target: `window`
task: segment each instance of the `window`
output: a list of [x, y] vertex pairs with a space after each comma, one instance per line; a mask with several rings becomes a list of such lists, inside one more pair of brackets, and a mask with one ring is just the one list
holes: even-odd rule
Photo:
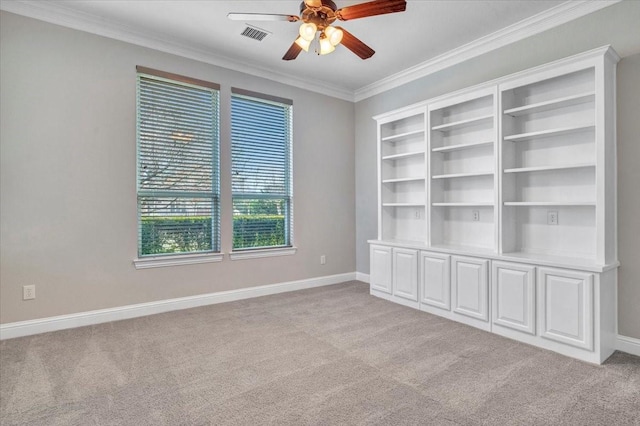
[[292, 212], [291, 155], [292, 143], [292, 101], [276, 98], [233, 88], [231, 109], [232, 159], [233, 237], [233, 250], [291, 246]]
[[219, 85], [139, 67], [137, 67], [137, 151], [138, 245], [139, 257], [186, 253], [219, 252], [219, 222], [220, 212], [219, 189]]

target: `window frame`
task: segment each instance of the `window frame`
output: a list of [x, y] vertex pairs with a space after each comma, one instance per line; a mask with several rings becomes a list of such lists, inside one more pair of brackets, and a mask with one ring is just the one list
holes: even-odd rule
[[[220, 224], [221, 208], [220, 173], [220, 85], [210, 82], [140, 66], [136, 66], [136, 163], [137, 235], [137, 256], [133, 262], [136, 269], [140, 269], [189, 264], [216, 262], [222, 261], [223, 257], [221, 250], [221, 228]], [[210, 197], [197, 197], [211, 200], [211, 250], [173, 253], [141, 254], [142, 244], [141, 238], [142, 227], [142, 218], [140, 206], [140, 198], [146, 196], [159, 197], [163, 191], [145, 191], [140, 189], [140, 150], [141, 146], [140, 135], [140, 86], [143, 77], [171, 84], [210, 90], [213, 97], [213, 108], [212, 112], [213, 136], [211, 156], [212, 173]], [[165, 192], [180, 193], [184, 196], [197, 193], [197, 191], [178, 190]], [[159, 194], [150, 195], [154, 192]]]
[[[297, 250], [294, 244], [294, 202], [293, 179], [293, 101], [288, 99], [234, 87], [232, 87], [230, 111], [231, 135], [233, 127], [233, 118], [232, 111], [234, 98], [242, 98], [251, 101], [260, 102], [277, 106], [288, 108], [287, 115], [288, 115], [287, 132], [288, 138], [285, 152], [285, 193], [279, 194], [249, 193], [239, 193], [233, 191], [233, 179], [231, 185], [232, 233], [234, 224], [234, 199], [285, 199], [287, 206], [284, 221], [285, 245], [237, 248], [233, 247], [233, 237], [232, 241], [232, 250], [229, 255], [231, 260], [238, 260], [277, 256], [294, 255]], [[231, 136], [231, 149], [232, 155], [230, 168], [232, 174], [234, 170], [233, 149], [234, 140]]]

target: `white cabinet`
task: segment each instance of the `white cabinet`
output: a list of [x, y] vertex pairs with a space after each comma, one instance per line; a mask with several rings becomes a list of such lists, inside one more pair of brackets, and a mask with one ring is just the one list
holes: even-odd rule
[[420, 303], [428, 305], [448, 311], [451, 309], [450, 294], [450, 256], [431, 252], [421, 251], [419, 260], [420, 284]]
[[392, 269], [393, 283], [393, 295], [410, 301], [418, 302], [418, 251], [411, 249], [393, 248], [393, 265]]
[[370, 262], [371, 266], [370, 271], [370, 285], [372, 289], [390, 294], [392, 293], [392, 277], [391, 273], [392, 269], [392, 258], [391, 253], [392, 249], [388, 247], [376, 245], [370, 245]]
[[536, 310], [535, 287], [535, 267], [530, 265], [516, 264], [497, 261], [492, 261], [492, 270], [493, 324], [531, 334], [535, 334], [535, 314]]
[[[489, 297], [488, 274], [488, 260], [458, 256], [452, 256], [451, 261], [451, 276], [453, 311], [454, 315], [464, 316], [458, 320], [485, 329], [490, 329], [489, 318]], [[472, 319], [477, 321], [469, 322], [466, 318]]]
[[371, 241], [371, 294], [405, 305], [590, 362], [602, 362], [614, 351], [616, 331], [617, 265], [615, 91], [617, 54], [607, 46], [376, 116], [378, 159], [378, 238]]
[[593, 350], [593, 274], [574, 271], [548, 268], [539, 268], [539, 275], [538, 282], [540, 303], [539, 310], [541, 337], [585, 349]]

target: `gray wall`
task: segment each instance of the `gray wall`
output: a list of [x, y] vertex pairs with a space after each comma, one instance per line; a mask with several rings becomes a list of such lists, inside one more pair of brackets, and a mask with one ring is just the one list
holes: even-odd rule
[[510, 45], [357, 103], [356, 109], [356, 259], [358, 272], [369, 274], [369, 255], [366, 240], [377, 238], [376, 181], [376, 125], [371, 116], [493, 79], [610, 43], [622, 58], [618, 66], [618, 145], [619, 167], [618, 209], [619, 223], [619, 259], [622, 265], [619, 270], [619, 333], [640, 339], [640, 227], [640, 192], [637, 187], [640, 180], [640, 122], [639, 118], [640, 80], [640, 1], [624, 1], [569, 23]]
[[[2, 12], [0, 16], [0, 116], [0, 265], [0, 323], [4, 323], [105, 308], [355, 271], [354, 104], [210, 65]], [[132, 262], [137, 253], [135, 107], [136, 64], [221, 84], [221, 129], [222, 249], [228, 253], [231, 243], [229, 106], [231, 85], [294, 100], [294, 237], [298, 252], [293, 256], [202, 264], [135, 271]], [[36, 300], [22, 302], [22, 285], [36, 284]], [[326, 122], [331, 123], [331, 137], [326, 138]], [[326, 266], [319, 263], [322, 253], [328, 257]]]

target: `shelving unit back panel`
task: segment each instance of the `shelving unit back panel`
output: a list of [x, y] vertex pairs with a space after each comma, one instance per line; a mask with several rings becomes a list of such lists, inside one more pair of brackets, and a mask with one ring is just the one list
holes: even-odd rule
[[424, 181], [402, 181], [404, 182], [386, 183], [382, 184], [382, 203], [411, 203], [415, 204], [420, 203], [424, 204], [426, 202], [425, 193]]
[[515, 143], [511, 142], [506, 142], [512, 150], [509, 155], [503, 156], [503, 169], [531, 167], [554, 166], [559, 166], [584, 163], [596, 163], [596, 157], [594, 137], [594, 131], [589, 132], [585, 132], [554, 138], [546, 138], [533, 141], [528, 141]]
[[[589, 259], [596, 257], [596, 232], [595, 209], [591, 207], [565, 207], [556, 206], [552, 207], [506, 207], [518, 211], [515, 227], [515, 242], [514, 251], [532, 254], [551, 255]], [[558, 225], [548, 225], [548, 215], [549, 211], [557, 212]]]
[[430, 146], [431, 149], [440, 147], [457, 145], [462, 144], [470, 144], [478, 142], [489, 141], [495, 140], [495, 135], [492, 121], [484, 121], [462, 128], [454, 128], [448, 132], [434, 131], [432, 130], [430, 134], [431, 135]]
[[595, 91], [595, 68], [588, 68], [579, 71], [548, 79], [506, 91], [503, 94], [503, 100], [502, 104], [503, 110], [550, 101], [561, 98]]
[[554, 170], [531, 173], [521, 173], [505, 175], [503, 181], [514, 179], [516, 199], [506, 199], [503, 201], [540, 202], [550, 201], [557, 202], [566, 202], [595, 201], [596, 197], [595, 172], [594, 168], [585, 168], [581, 169]]
[[[442, 246], [454, 246], [484, 249], [494, 249], [494, 234], [495, 230], [494, 226], [494, 212], [493, 207], [445, 207], [435, 208], [432, 212], [432, 227], [431, 244]], [[478, 221], [474, 221], [474, 211], [478, 212]], [[434, 229], [439, 229], [435, 233]]]
[[469, 203], [476, 202], [485, 202], [494, 203], [494, 193], [493, 176], [478, 176], [476, 177], [471, 177], [448, 179], [432, 180], [431, 195], [431, 202], [436, 203], [440, 202], [455, 203], [460, 203], [465, 202]]
[[494, 172], [494, 151], [491, 145], [477, 147], [473, 149], [434, 153], [431, 154], [431, 175], [469, 173]]
[[401, 240], [421, 242], [426, 242], [426, 234], [425, 207], [411, 206], [413, 207], [382, 207], [382, 239], [387, 240]]
[[397, 135], [425, 130], [424, 119], [424, 114], [418, 114], [385, 123], [380, 125], [380, 134], [382, 139], [383, 139]]
[[382, 180], [402, 178], [406, 178], [425, 177], [425, 163], [423, 157], [410, 157], [406, 158], [400, 158], [394, 161], [382, 161]]
[[587, 102], [547, 111], [532, 113], [514, 117], [507, 115], [503, 116], [504, 129], [509, 131], [504, 135], [506, 136], [517, 134], [536, 132], [572, 126], [591, 126], [595, 124], [595, 106], [593, 102]]
[[[426, 150], [425, 133], [417, 133], [402, 139], [390, 140], [381, 142], [381, 154], [383, 158], [390, 155], [402, 154], [412, 152], [422, 151]], [[385, 161], [392, 161], [390, 160], [382, 160]]]
[[456, 104], [435, 110], [431, 112], [431, 127], [457, 122], [493, 114], [494, 113], [493, 98], [490, 94], [483, 97]]

